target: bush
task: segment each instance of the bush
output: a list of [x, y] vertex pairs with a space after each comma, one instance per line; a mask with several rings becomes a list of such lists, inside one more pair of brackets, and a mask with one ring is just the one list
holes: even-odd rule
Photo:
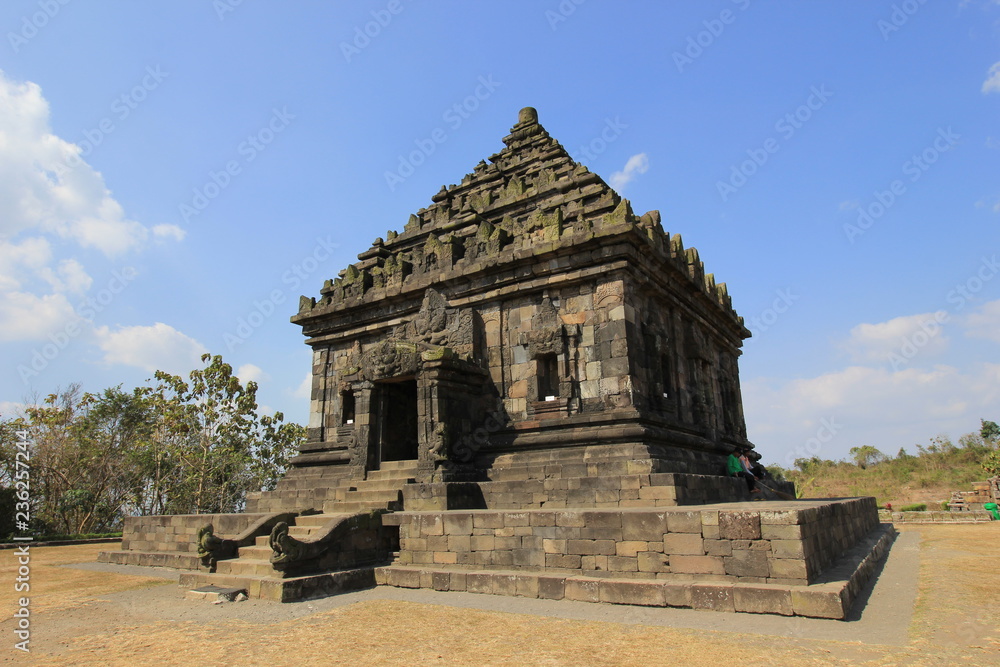
[[912, 504], [905, 505], [900, 508], [900, 511], [906, 512], [911, 511], [926, 511], [927, 507], [926, 503], [914, 503]]
[[949, 501], [941, 501], [941, 510], [944, 511], [949, 511], [950, 507]]

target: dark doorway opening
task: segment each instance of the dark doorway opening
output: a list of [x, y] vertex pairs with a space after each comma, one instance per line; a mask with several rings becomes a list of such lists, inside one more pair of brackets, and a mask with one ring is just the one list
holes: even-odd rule
[[558, 360], [556, 354], [544, 354], [536, 358], [538, 391], [538, 401], [544, 401], [559, 397]]
[[417, 382], [412, 380], [377, 383], [378, 398], [377, 409], [379, 462], [386, 461], [413, 460], [418, 458]]
[[350, 425], [354, 423], [355, 417], [355, 399], [352, 391], [346, 391], [341, 394], [342, 408], [342, 425]]

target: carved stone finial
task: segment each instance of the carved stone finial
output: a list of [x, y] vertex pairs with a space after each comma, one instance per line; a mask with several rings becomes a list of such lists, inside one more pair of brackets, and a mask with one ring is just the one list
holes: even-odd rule
[[525, 124], [538, 123], [538, 117], [537, 110], [532, 107], [525, 107], [520, 110], [518, 120], [518, 124]]

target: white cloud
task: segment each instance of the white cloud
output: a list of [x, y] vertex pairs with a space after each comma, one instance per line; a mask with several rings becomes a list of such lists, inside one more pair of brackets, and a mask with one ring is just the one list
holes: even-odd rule
[[843, 346], [850, 354], [853, 361], [882, 363], [891, 361], [894, 355], [904, 354], [908, 359], [911, 355], [902, 351], [912, 348], [917, 349], [922, 356], [939, 353], [947, 349], [949, 341], [943, 332], [942, 322], [947, 319], [946, 312], [937, 312], [897, 317], [885, 322], [872, 324], [866, 323], [859, 324], [851, 329], [850, 336]]
[[15, 418], [22, 415], [25, 407], [23, 403], [7, 401], [0, 401], [0, 418], [5, 420]]
[[965, 319], [966, 335], [975, 338], [982, 338], [1000, 343], [1000, 299], [982, 305], [977, 312], [970, 313]]
[[633, 180], [637, 175], [645, 174], [649, 167], [648, 155], [644, 153], [640, 153], [629, 158], [623, 170], [615, 172], [610, 176], [609, 183], [613, 189], [620, 190]]
[[120, 204], [112, 197], [101, 174], [86, 163], [80, 147], [52, 134], [49, 124], [49, 107], [38, 84], [30, 82], [20, 83], [12, 81], [0, 70], [0, 234], [9, 238], [27, 230], [53, 233], [87, 247], [96, 248], [110, 257], [141, 246], [150, 233], [143, 225], [127, 218]]
[[63, 294], [53, 294], [41, 296], [25, 292], [9, 291], [0, 293], [0, 341], [37, 340], [46, 338], [50, 334], [62, 329], [72, 319], [78, 319], [71, 305]]
[[176, 225], [170, 224], [159, 224], [153, 226], [151, 229], [154, 235], [158, 239], [173, 239], [177, 241], [181, 241], [186, 237], [186, 232], [187, 231]]
[[244, 364], [237, 369], [236, 374], [244, 385], [251, 381], [258, 383], [265, 381], [271, 377], [259, 367], [253, 364]]
[[311, 398], [312, 380], [312, 373], [308, 371], [300, 384], [293, 393], [294, 398], [307, 399]]
[[788, 380], [755, 379], [744, 382], [743, 393], [749, 435], [768, 459], [785, 467], [796, 458], [818, 457], [833, 459], [846, 457], [851, 446], [872, 445], [893, 456], [901, 446], [913, 452], [915, 444], [926, 444], [931, 436], [943, 433], [960, 434], [978, 429], [979, 418], [990, 418], [1000, 400], [1000, 364], [981, 364], [966, 372], [950, 366], [942, 365], [927, 369], [908, 368], [894, 372], [886, 368], [851, 367], [812, 378]]
[[104, 362], [132, 366], [151, 372], [161, 370], [174, 374], [186, 375], [192, 370], [203, 367], [199, 357], [208, 350], [201, 343], [166, 324], [158, 322], [151, 326], [138, 326], [124, 327], [112, 332], [107, 326], [95, 329], [99, 347], [104, 351]]
[[985, 94], [1000, 92], [1000, 62], [993, 64], [989, 70], [987, 78], [982, 85], [981, 92]]
[[52, 260], [52, 252], [50, 244], [46, 239], [39, 237], [25, 239], [19, 244], [0, 240], [0, 290], [17, 290], [29, 279], [45, 271]]

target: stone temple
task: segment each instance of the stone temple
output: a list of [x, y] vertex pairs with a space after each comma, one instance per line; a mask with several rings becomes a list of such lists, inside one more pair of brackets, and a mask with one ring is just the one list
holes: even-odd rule
[[[664, 231], [658, 211], [635, 215], [629, 203], [549, 136], [532, 108], [524, 108], [499, 151], [456, 184], [443, 188], [397, 232], [389, 231], [313, 297], [302, 297], [295, 322], [314, 352], [309, 437], [275, 490], [251, 495], [244, 515], [131, 518], [120, 551], [101, 555], [107, 561], [188, 568], [181, 584], [237, 587], [254, 596], [286, 601], [380, 584], [537, 597], [842, 618], [892, 539], [891, 528], [880, 525], [873, 498], [800, 501], [751, 500], [743, 480], [725, 476], [725, 458], [736, 446], [748, 446], [737, 365], [748, 330], [734, 310], [725, 284], [706, 271], [697, 251]], [[780, 495], [794, 491], [788, 484], [770, 483]]]

